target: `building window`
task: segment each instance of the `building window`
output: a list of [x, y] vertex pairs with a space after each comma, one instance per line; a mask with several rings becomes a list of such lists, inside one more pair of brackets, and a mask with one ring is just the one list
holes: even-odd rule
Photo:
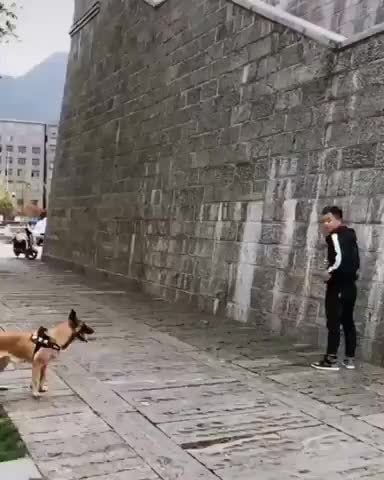
[[27, 146], [18, 146], [18, 152], [21, 153], [26, 153], [27, 148], [25, 147]]
[[6, 175], [8, 176], [12, 176], [13, 174], [13, 169], [7, 169], [6, 171]]
[[52, 160], [49, 164], [49, 169], [52, 170], [53, 170], [54, 166], [54, 162]]
[[13, 152], [13, 146], [11, 145], [7, 145], [6, 147], [6, 151], [9, 152]]
[[50, 148], [50, 152], [54, 154], [56, 151], [56, 146], [52, 145], [48, 148]]
[[38, 206], [38, 200], [31, 200], [31, 204], [35, 206]]
[[39, 147], [32, 147], [32, 153], [35, 154], [40, 154], [41, 152], [41, 148]]
[[21, 157], [19, 158], [18, 159], [18, 165], [25, 165], [26, 163], [26, 158]]
[[17, 175], [18, 177], [22, 176], [23, 172], [23, 170], [22, 169], [18, 169], [17, 171]]
[[13, 157], [9, 157], [6, 159], [8, 164], [11, 165], [13, 164]]
[[31, 175], [31, 177], [40, 177], [40, 171], [38, 170], [32, 170]]
[[32, 161], [32, 165], [35, 166], [39, 166], [40, 164], [40, 159], [38, 158], [33, 158]]

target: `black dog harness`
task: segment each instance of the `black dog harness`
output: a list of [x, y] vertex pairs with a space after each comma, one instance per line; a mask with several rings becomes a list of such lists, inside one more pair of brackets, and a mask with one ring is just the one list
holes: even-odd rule
[[33, 359], [41, 348], [49, 348], [57, 351], [61, 351], [61, 347], [47, 334], [47, 328], [43, 327], [39, 327], [38, 331], [30, 336], [30, 340], [35, 344], [35, 348], [33, 354]]

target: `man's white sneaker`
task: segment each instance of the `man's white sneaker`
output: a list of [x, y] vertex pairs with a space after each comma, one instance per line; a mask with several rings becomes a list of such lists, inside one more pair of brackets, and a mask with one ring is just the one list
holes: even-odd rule
[[349, 370], [353, 370], [356, 369], [355, 361], [354, 358], [346, 358], [342, 363], [343, 367]]

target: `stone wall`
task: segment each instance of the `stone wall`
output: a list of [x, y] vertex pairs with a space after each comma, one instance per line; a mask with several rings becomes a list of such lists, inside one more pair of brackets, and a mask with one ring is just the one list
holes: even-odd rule
[[325, 333], [323, 302], [324, 286], [318, 272], [324, 268], [324, 242], [318, 231], [318, 212], [325, 204], [336, 203], [344, 207], [347, 221], [355, 227], [360, 241], [363, 265], [356, 313], [363, 355], [381, 363], [383, 347], [384, 237], [383, 225], [384, 205], [383, 147], [384, 127], [384, 36], [378, 36], [336, 53], [290, 30], [223, 0], [170, 0], [156, 10], [140, 0], [105, 0], [98, 16], [73, 37], [63, 108], [50, 211], [46, 257], [84, 266], [87, 270], [113, 273], [117, 279], [139, 283], [147, 291], [172, 301], [183, 301], [204, 310], [251, 322], [278, 335], [292, 334], [321, 344]]
[[280, 0], [263, 0], [269, 4], [278, 7], [292, 14], [305, 19], [315, 24], [339, 33], [347, 37], [357, 33], [363, 32], [376, 25], [384, 22], [384, 0]]
[[[363, 32], [375, 26], [384, 22], [384, 0], [275, 0], [261, 0], [261, 2], [277, 7], [291, 14], [320, 26], [331, 31], [339, 33], [347, 37]], [[100, 0], [75, 0], [75, 12], [74, 17], [76, 21], [79, 18], [96, 3], [100, 3]], [[168, 0], [142, 0], [154, 6], [159, 5]]]

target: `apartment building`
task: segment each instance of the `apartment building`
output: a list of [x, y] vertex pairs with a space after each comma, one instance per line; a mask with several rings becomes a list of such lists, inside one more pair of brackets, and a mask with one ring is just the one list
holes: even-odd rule
[[57, 125], [48, 125], [39, 123], [10, 120], [0, 120], [0, 181], [5, 189], [13, 196], [16, 208], [21, 209], [31, 203], [40, 207], [46, 206], [48, 200], [56, 150], [57, 130]]

